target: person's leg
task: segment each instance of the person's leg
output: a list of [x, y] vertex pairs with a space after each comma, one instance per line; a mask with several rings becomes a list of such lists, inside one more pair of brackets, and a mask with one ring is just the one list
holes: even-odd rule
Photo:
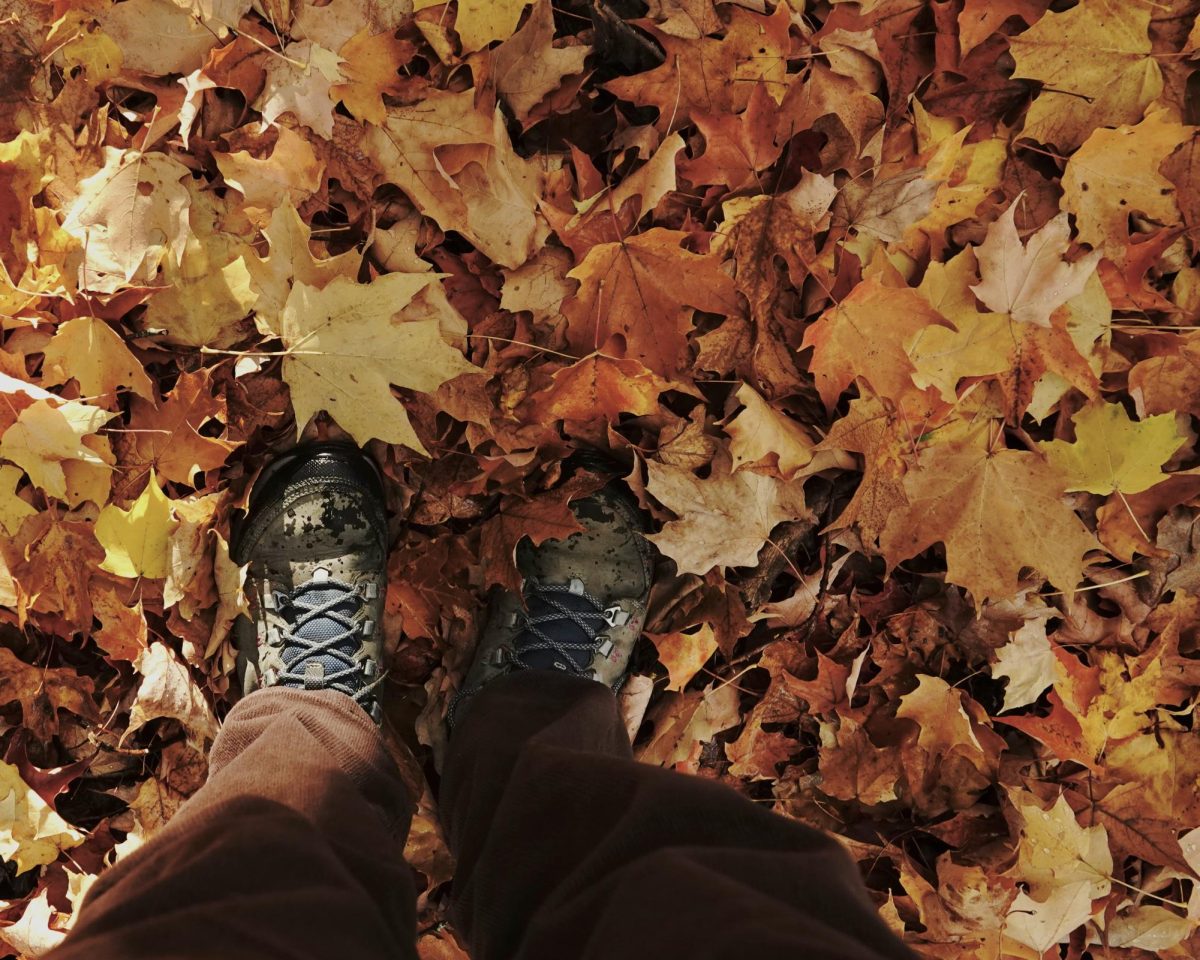
[[212, 749], [209, 780], [158, 835], [99, 878], [84, 901], [78, 922], [52, 960], [136, 960], [140, 958], [342, 958], [391, 960], [415, 955], [415, 896], [411, 874], [401, 855], [413, 804], [370, 716], [343, 693], [275, 688], [256, 692], [234, 706]]
[[760, 808], [724, 785], [634, 762], [612, 693], [602, 685], [555, 671], [524, 671], [498, 679], [477, 695], [452, 735], [440, 797], [443, 820], [458, 863], [455, 881], [457, 922], [469, 940], [474, 960], [554, 958], [686, 958], [782, 955], [809, 960], [908, 958], [913, 955], [886, 929], [869, 900], [852, 861], [830, 837]]
[[237, 562], [246, 564], [250, 617], [239, 631], [238, 677], [245, 697], [229, 714], [210, 757], [210, 780], [159, 835], [97, 880], [56, 960], [155, 957], [393, 958], [415, 955], [414, 883], [401, 854], [412, 804], [378, 731], [382, 644], [379, 630], [386, 576], [387, 532], [384, 495], [378, 470], [360, 450], [342, 443], [320, 443], [296, 449], [272, 463], [257, 479], [246, 517], [231, 545]]

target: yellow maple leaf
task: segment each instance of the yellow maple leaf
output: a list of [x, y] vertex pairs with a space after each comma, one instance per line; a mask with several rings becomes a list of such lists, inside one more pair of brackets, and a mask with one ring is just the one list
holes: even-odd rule
[[0, 857], [16, 863], [18, 873], [53, 862], [62, 851], [80, 845], [85, 837], [69, 825], [22, 779], [16, 766], [0, 761]]
[[173, 518], [170, 500], [165, 496], [158, 483], [155, 472], [152, 467], [146, 488], [128, 510], [110, 504], [101, 511], [95, 525], [95, 536], [107, 552], [100, 568], [122, 577], [134, 578], [143, 576], [153, 578], [165, 577], [168, 571], [169, 538], [177, 523]]
[[0, 469], [0, 524], [10, 535], [15, 537], [25, 517], [36, 515], [38, 511], [25, 500], [18, 496], [15, 489], [23, 474], [20, 468], [10, 465], [2, 465]]
[[1108, 495], [1116, 491], [1126, 494], [1139, 493], [1168, 478], [1160, 469], [1187, 440], [1176, 432], [1175, 414], [1161, 414], [1138, 421], [1130, 420], [1121, 404], [1099, 402], [1087, 406], [1073, 417], [1076, 436], [1075, 442], [1056, 440], [1039, 444], [1051, 464], [1061, 471], [1067, 482], [1066, 490]]
[[1125, 0], [1085, 0], [1063, 13], [1048, 12], [1029, 29], [1009, 39], [1010, 48], [1017, 65], [1014, 77], [1036, 80], [1044, 85], [1027, 113], [1022, 135], [1069, 151], [1079, 146], [1095, 128], [1136, 122], [1162, 90], [1162, 74], [1153, 54], [1148, 33], [1153, 5]]
[[[455, 29], [459, 36], [464, 54], [472, 53], [483, 48], [493, 41], [506, 39], [512, 35], [516, 29], [521, 13], [532, 0], [458, 0]], [[415, 0], [414, 12], [442, 5], [446, 0]]]
[[112, 396], [120, 386], [127, 386], [143, 398], [153, 399], [153, 386], [143, 367], [118, 334], [105, 322], [95, 317], [78, 317], [62, 323], [45, 349], [42, 382], [46, 385], [62, 384], [73, 377], [85, 394], [92, 397]]
[[52, 497], [66, 499], [68, 492], [64, 463], [77, 461], [103, 466], [109, 464], [100, 453], [83, 443], [84, 438], [96, 432], [116, 414], [76, 401], [60, 402], [43, 398], [35, 401], [22, 411], [15, 422], [0, 439], [0, 455], [24, 469], [34, 483]]
[[283, 309], [276, 332], [288, 350], [283, 362], [283, 376], [289, 385], [299, 433], [312, 415], [324, 409], [362, 445], [374, 438], [426, 452], [411, 425], [403, 405], [392, 395], [391, 384], [427, 393], [461, 373], [480, 372], [443, 339], [438, 320], [403, 320], [404, 307], [418, 304], [423, 289], [437, 281], [440, 275], [393, 273], [365, 285], [341, 276], [320, 290], [300, 282], [294, 286]]

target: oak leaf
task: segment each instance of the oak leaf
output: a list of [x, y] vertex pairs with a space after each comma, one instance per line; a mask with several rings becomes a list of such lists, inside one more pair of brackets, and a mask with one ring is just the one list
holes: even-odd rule
[[947, 579], [968, 589], [977, 602], [1006, 599], [1017, 592], [1021, 568], [1033, 567], [1070, 597], [1083, 577], [1083, 554], [1099, 545], [1061, 498], [1065, 488], [1058, 472], [1035, 453], [1013, 450], [990, 450], [980, 434], [928, 445], [920, 454], [916, 465], [905, 475], [903, 484], [908, 503], [893, 510], [880, 536], [880, 547], [891, 566], [913, 556], [940, 540], [946, 547]]
[[679, 570], [703, 576], [714, 567], [754, 566], [758, 553], [779, 523], [811, 518], [801, 484], [784, 482], [745, 470], [732, 473], [715, 471], [703, 480], [686, 468], [670, 466], [648, 461], [648, 492], [680, 518], [668, 522], [660, 533], [648, 537], [662, 553], [674, 560]]
[[284, 343], [283, 377], [289, 385], [299, 434], [313, 414], [327, 410], [361, 445], [374, 438], [427, 453], [412, 427], [401, 402], [392, 395], [391, 384], [427, 393], [460, 374], [478, 371], [443, 340], [437, 320], [403, 320], [405, 309], [421, 291], [438, 278], [431, 274], [387, 274], [366, 285], [341, 276], [320, 290], [298, 281], [290, 292], [275, 332]]
[[147, 484], [143, 492], [127, 511], [111, 503], [100, 512], [95, 527], [96, 538], [105, 549], [107, 555], [99, 567], [118, 576], [129, 578], [145, 577], [154, 578], [166, 577], [168, 567], [168, 540], [176, 524], [172, 514], [171, 503], [160, 487], [152, 466]]
[[1049, 327], [1052, 312], [1082, 292], [1101, 255], [1098, 250], [1070, 264], [1062, 259], [1069, 246], [1070, 227], [1066, 213], [1060, 214], [1046, 224], [1023, 245], [1018, 234], [1014, 219], [1019, 198], [989, 227], [986, 240], [976, 251], [982, 281], [971, 288], [980, 300], [994, 313], [1007, 313], [1013, 320]]
[[1074, 416], [1075, 442], [1057, 440], [1039, 444], [1049, 462], [1062, 472], [1068, 491], [1083, 491], [1104, 495], [1118, 491], [1123, 494], [1139, 494], [1169, 477], [1160, 469], [1187, 440], [1178, 434], [1174, 414], [1163, 414], [1138, 421], [1130, 420], [1121, 404], [1100, 402], [1089, 405]]
[[716, 257], [694, 254], [680, 247], [687, 235], [658, 227], [622, 241], [596, 245], [568, 276], [581, 282], [578, 292], [561, 308], [568, 321], [567, 337], [572, 348], [581, 353], [602, 352], [633, 358], [660, 376], [672, 378], [688, 369], [687, 334], [692, 328], [693, 309], [729, 314], [737, 310], [733, 282], [720, 270]]
[[1149, 5], [1111, 0], [1084, 0], [1065, 12], [1048, 12], [1031, 27], [1008, 41], [1017, 66], [1014, 76], [1038, 81], [1044, 85], [1026, 115], [1023, 135], [1067, 151], [1077, 148], [1094, 129], [1136, 122], [1162, 89], [1162, 77], [1148, 34], [1152, 9]]

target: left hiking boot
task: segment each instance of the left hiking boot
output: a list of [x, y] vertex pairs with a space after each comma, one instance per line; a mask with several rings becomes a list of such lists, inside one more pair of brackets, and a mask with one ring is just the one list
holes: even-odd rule
[[377, 689], [382, 681], [383, 636], [378, 627], [381, 620], [386, 581], [387, 529], [382, 481], [375, 463], [355, 446], [327, 441], [300, 447], [270, 464], [255, 482], [245, 519], [235, 534], [231, 555], [238, 564], [249, 564], [246, 584], [252, 619], [239, 625], [238, 675], [244, 694], [270, 686], [339, 691], [355, 700], [377, 723], [383, 718]]
[[623, 683], [645, 618], [653, 571], [651, 545], [640, 535], [648, 528], [640, 511], [620, 482], [613, 479], [606, 487], [569, 504], [583, 531], [561, 540], [548, 540], [535, 547], [525, 539], [517, 547], [517, 566], [524, 579], [522, 592], [497, 591], [492, 600], [489, 618], [480, 638], [474, 661], [446, 717], [452, 729], [476, 694], [490, 682], [515, 671], [546, 671], [563, 673], [597, 681], [617, 691]]

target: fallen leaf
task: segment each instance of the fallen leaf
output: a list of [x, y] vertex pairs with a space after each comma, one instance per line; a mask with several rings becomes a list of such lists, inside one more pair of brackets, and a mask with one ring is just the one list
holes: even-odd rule
[[[164, 154], [123, 151], [109, 146], [105, 151], [105, 165], [100, 171], [80, 182], [78, 196], [68, 210], [62, 227], [88, 250], [86, 288], [108, 293], [137, 276], [151, 275], [168, 252], [180, 259], [188, 236], [182, 225], [191, 198], [180, 181], [190, 175], [186, 167]], [[156, 0], [170, 7], [166, 0]]]
[[1134, 494], [1144, 491], [1169, 477], [1160, 469], [1187, 440], [1177, 433], [1175, 415], [1163, 414], [1138, 421], [1130, 420], [1123, 407], [1116, 403], [1096, 403], [1088, 406], [1074, 416], [1075, 442], [1057, 440], [1039, 445], [1048, 460], [1065, 478], [1067, 491], [1083, 491], [1104, 495], [1113, 493]]
[[216, 736], [218, 725], [211, 707], [185, 664], [181, 662], [165, 643], [155, 641], [146, 649], [134, 665], [141, 679], [132, 705], [126, 735], [130, 735], [152, 720], [166, 718], [179, 721], [187, 736], [188, 743], [201, 749]]
[[[0, 647], [0, 704], [19, 703], [22, 711], [22, 722], [39, 741], [47, 741], [59, 731], [58, 710], [64, 710], [87, 719], [96, 719], [97, 711], [93, 696], [94, 685], [92, 680], [78, 675], [72, 669], [35, 666], [23, 662], [9, 649]], [[0, 823], [6, 822], [7, 818], [0, 818]]]
[[1056, 661], [1043, 621], [1029, 621], [1012, 634], [1010, 641], [996, 652], [996, 659], [991, 669], [993, 677], [1008, 679], [1001, 712], [1005, 712], [1035, 703], [1056, 678], [1055, 667]]
[[619, 243], [604, 243], [593, 247], [581, 263], [567, 275], [581, 284], [577, 293], [563, 304], [562, 310], [568, 321], [568, 341], [573, 349], [584, 354], [598, 351], [635, 359], [660, 376], [672, 378], [687, 370], [687, 336], [692, 327], [692, 313], [697, 309], [723, 314], [736, 310], [733, 282], [721, 272], [716, 258], [689, 252], [680, 246], [686, 235], [657, 227]]
[[1065, 262], [1062, 258], [1069, 246], [1070, 227], [1065, 212], [1054, 218], [1022, 245], [1014, 220], [1018, 198], [998, 220], [989, 227], [986, 240], [976, 251], [982, 282], [971, 287], [980, 300], [994, 313], [1006, 313], [1015, 321], [1050, 327], [1050, 313], [1082, 292], [1101, 255], [1098, 250], [1072, 263]]
[[913, 556], [940, 540], [945, 544], [948, 579], [968, 589], [977, 602], [1010, 597], [1017, 592], [1019, 572], [1026, 566], [1038, 570], [1069, 597], [1083, 578], [1084, 554], [1098, 545], [1061, 497], [1065, 486], [1057, 471], [1034, 453], [1003, 449], [990, 452], [978, 433], [974, 438], [931, 444], [921, 451], [916, 467], [905, 474], [903, 486], [909, 503], [891, 513], [880, 537], [880, 547], [891, 565]]
[[705, 624], [693, 631], [677, 631], [669, 633], [646, 633], [657, 650], [659, 660], [668, 671], [669, 681], [666, 689], [670, 691], [681, 691], [699, 672], [717, 649], [715, 633], [710, 625]]
[[388, 274], [368, 284], [359, 284], [347, 278], [336, 278], [321, 290], [296, 282], [284, 307], [277, 332], [286, 349], [283, 378], [289, 383], [299, 435], [313, 414], [326, 410], [361, 444], [374, 437], [426, 453], [401, 403], [392, 396], [390, 384], [429, 393], [448, 379], [477, 370], [443, 340], [437, 320], [402, 320], [404, 310], [426, 286], [437, 279], [433, 274]]
[[64, 463], [79, 461], [107, 468], [110, 463], [103, 455], [84, 443], [116, 414], [86, 404], [70, 401], [54, 404], [47, 400], [38, 400], [24, 409], [0, 439], [0, 454], [22, 468], [34, 484], [54, 498], [65, 499], [68, 494]]
[[409, 41], [396, 38], [389, 32], [372, 35], [369, 27], [365, 27], [338, 48], [338, 56], [341, 60], [340, 71], [348, 82], [335, 84], [330, 89], [331, 99], [340, 99], [353, 116], [360, 120], [376, 124], [383, 123], [385, 116], [383, 95], [400, 92], [398, 71], [411, 60], [416, 51]]
[[41, 382], [48, 386], [75, 380], [84, 394], [94, 400], [115, 396], [119, 387], [126, 386], [142, 398], [153, 399], [153, 386], [142, 365], [127, 347], [121, 337], [108, 325], [95, 317], [80, 317], [65, 322], [56, 329], [54, 337], [46, 347]]
[[716, 472], [702, 480], [688, 469], [649, 462], [647, 491], [680, 518], [666, 523], [661, 533], [646, 537], [664, 554], [674, 560], [680, 572], [691, 572], [702, 576], [715, 567], [754, 566], [757, 562], [758, 553], [779, 523], [811, 518], [800, 484], [783, 482], [745, 470], [730, 474]]
[[1009, 40], [1016, 67], [1015, 76], [1037, 81], [1043, 84], [1026, 117], [1022, 135], [1069, 152], [1085, 141], [1092, 129], [1136, 122], [1162, 89], [1162, 77], [1148, 37], [1151, 7], [1112, 0], [1084, 0], [1066, 12], [1047, 12], [1032, 27]]
[[121, 577], [134, 578], [141, 577], [160, 578], [166, 576], [168, 568], [168, 542], [175, 525], [170, 501], [162, 491], [152, 466], [145, 490], [127, 510], [110, 504], [101, 511], [96, 523], [96, 538], [107, 552], [100, 568]]
[[16, 536], [24, 519], [38, 514], [38, 510], [25, 499], [19, 496], [16, 489], [24, 475], [20, 468], [10, 465], [2, 465], [0, 469], [0, 524], [11, 538]]

